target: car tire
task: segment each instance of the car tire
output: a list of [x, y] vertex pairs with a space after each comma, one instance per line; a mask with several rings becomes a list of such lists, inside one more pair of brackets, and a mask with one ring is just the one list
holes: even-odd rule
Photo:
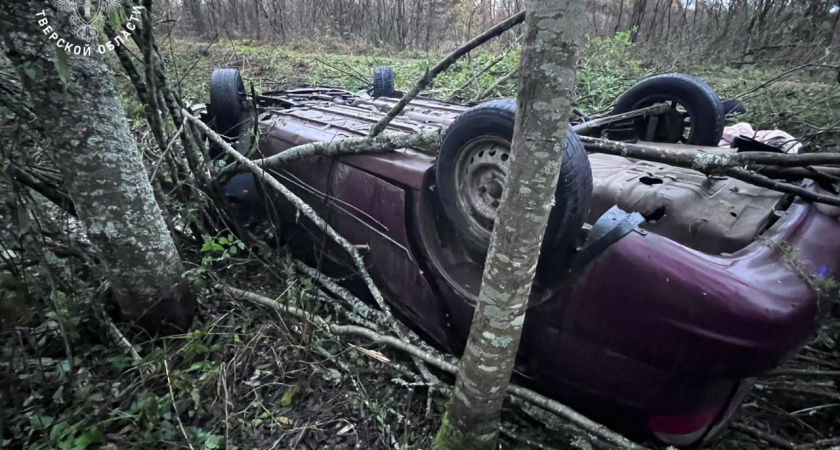
[[[486, 253], [491, 236], [492, 222], [485, 220], [484, 226], [477, 226], [476, 216], [467, 211], [466, 201], [460, 196], [463, 184], [460, 176], [456, 176], [456, 171], [460, 171], [473, 146], [485, 140], [494, 144], [497, 139], [500, 146], [498, 152], [493, 155], [490, 149], [482, 158], [496, 158], [506, 162], [509, 158], [510, 142], [512, 142], [516, 108], [516, 99], [501, 99], [487, 102], [476, 106], [461, 114], [447, 129], [435, 164], [436, 187], [445, 215], [461, 237], [466, 247], [477, 252]], [[592, 194], [592, 173], [587, 154], [579, 138], [570, 129], [567, 134], [568, 143], [563, 160], [555, 196], [555, 204], [550, 215], [542, 248], [544, 252], [565, 245], [573, 246], [588, 213]]]
[[233, 141], [240, 135], [245, 122], [244, 117], [248, 110], [248, 105], [244, 85], [238, 70], [234, 69], [215, 69], [211, 75], [210, 86], [210, 96], [209, 115], [216, 132]]
[[[670, 73], [650, 77], [635, 85], [619, 97], [611, 114], [616, 115], [664, 102], [672, 103], [675, 114], [681, 114], [672, 119], [670, 112], [660, 117], [660, 122], [653, 140], [657, 142], [680, 142], [696, 145], [717, 146], [722, 136], [725, 123], [724, 107], [720, 98], [710, 86], [700, 79], [679, 73]], [[637, 126], [637, 137], [646, 136], [647, 120]], [[609, 134], [610, 139], [625, 140], [625, 135]]]
[[392, 66], [377, 66], [373, 72], [373, 86], [372, 95], [374, 98], [385, 97], [393, 97], [395, 94], [395, 84], [394, 80], [395, 78]]

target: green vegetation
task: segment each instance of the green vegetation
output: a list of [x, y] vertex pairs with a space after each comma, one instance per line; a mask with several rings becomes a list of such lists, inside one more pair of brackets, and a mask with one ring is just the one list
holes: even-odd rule
[[[297, 444], [312, 448], [352, 448], [358, 444], [365, 448], [370, 439], [384, 439], [388, 446], [410, 449], [426, 445], [430, 422], [421, 420], [427, 408], [423, 395], [415, 395], [411, 380], [331, 336], [320, 333], [314, 326], [286, 321], [266, 311], [226, 299], [208, 297], [201, 314], [201, 325], [186, 334], [152, 342], [139, 335], [128, 335], [131, 341], [138, 344], [136, 350], [115, 345], [116, 340], [102, 312], [90, 310], [92, 292], [79, 292], [83, 297], [61, 299], [65, 309], [44, 308], [19, 327], [20, 341], [3, 349], [3, 360], [15, 365], [21, 379], [8, 381], [21, 388], [13, 392], [25, 409], [0, 408], [0, 421], [3, 432], [0, 447], [39, 450], [178, 448], [189, 442], [195, 450], [209, 450], [236, 447], [246, 449], [291, 448]], [[311, 280], [296, 278], [291, 270], [280, 276], [288, 288], [280, 300], [325, 316], [336, 314], [311, 300]], [[258, 272], [259, 266], [231, 256], [224, 261], [248, 266], [247, 271]], [[221, 238], [207, 241], [208, 253], [218, 254]], [[254, 284], [265, 284], [267, 280], [251, 279]], [[13, 399], [0, 397], [0, 406]], [[227, 252], [237, 246], [222, 244]], [[310, 442], [321, 443], [322, 447], [310, 447]], [[98, 447], [107, 442], [117, 447]]]
[[[327, 448], [350, 448], [359, 443], [364, 448], [428, 448], [435, 424], [444, 408], [441, 400], [426, 402], [428, 388], [405, 375], [407, 360], [384, 364], [317, 330], [315, 325], [284, 320], [272, 312], [217, 297], [204, 297], [198, 326], [190, 333], [157, 341], [128, 333], [137, 350], [119, 346], [100, 303], [104, 305], [109, 286], [80, 280], [102, 280], [94, 265], [79, 267], [46, 251], [45, 263], [26, 269], [25, 284], [3, 271], [0, 283], [8, 308], [14, 291], [21, 321], [0, 347], [0, 364], [8, 364], [16, 378], [1, 380], [15, 388], [0, 392], [0, 448], [82, 450], [110, 442], [106, 449], [183, 448], [187, 440], [195, 449], [246, 448], [289, 448], [315, 442]], [[356, 55], [312, 52], [237, 41], [220, 41], [213, 44], [178, 41], [161, 45], [170, 75], [189, 102], [207, 102], [209, 75], [215, 67], [237, 67], [258, 93], [309, 84], [328, 84], [353, 91], [366, 88], [374, 66], [392, 65], [397, 75], [397, 89], [408, 89], [440, 55], [415, 52], [391, 54], [378, 50]], [[637, 57], [626, 32], [613, 39], [589, 39], [579, 74], [576, 106], [589, 113], [608, 110], [613, 100], [645, 75], [679, 70], [703, 77], [724, 96], [736, 96], [781, 75], [782, 69], [705, 67], [698, 62], [645, 61]], [[814, 151], [831, 147], [840, 133], [840, 88], [826, 71], [810, 74], [796, 73], [744, 97], [751, 112], [743, 119], [761, 127], [777, 127], [807, 140]], [[338, 313], [313, 297], [311, 280], [297, 277], [292, 269], [270, 267], [243, 255], [242, 243], [227, 234], [205, 239], [203, 247], [190, 254], [186, 274], [198, 290], [214, 284], [220, 275], [281, 295], [281, 300], [332, 318]], [[436, 80], [429, 94], [469, 102], [517, 67], [519, 54], [494, 43], [489, 50], [459, 62]], [[138, 135], [149, 144], [143, 110], [126, 78], [121, 78], [121, 99]], [[498, 86], [488, 97], [510, 97], [516, 92], [515, 76]], [[829, 333], [821, 333], [814, 347], [823, 352], [838, 344], [825, 336], [836, 336], [836, 322]], [[809, 414], [809, 419], [831, 421], [832, 409]], [[474, 74], [504, 53], [500, 62], [473, 80]], [[539, 442], [546, 433], [529, 429], [526, 437]], [[189, 221], [196, 211], [188, 209], [180, 216]], [[3, 194], [2, 205], [13, 203]], [[22, 412], [8, 405], [24, 405]]]
[[[310, 52], [267, 45], [254, 45], [238, 41], [228, 41], [211, 44], [180, 41], [163, 51], [169, 58], [167, 64], [175, 79], [183, 79], [181, 86], [186, 98], [195, 102], [206, 102], [208, 98], [207, 85], [212, 68], [233, 67], [240, 69], [247, 84], [252, 82], [257, 92], [284, 89], [301, 85], [323, 84], [355, 91], [367, 88], [373, 68], [380, 65], [394, 66], [397, 89], [408, 90], [428, 67], [436, 63], [442, 55], [411, 52], [393, 54], [377, 51], [356, 55]], [[724, 97], [730, 98], [750, 91], [782, 75], [785, 69], [749, 66], [742, 69], [703, 65], [701, 61], [644, 61], [637, 57], [628, 32], [620, 32], [613, 38], [589, 38], [579, 71], [576, 106], [590, 114], [607, 110], [618, 96], [642, 78], [657, 73], [679, 71], [702, 77]], [[750, 122], [758, 129], [779, 128], [805, 140], [816, 151], [828, 149], [840, 136], [840, 86], [834, 80], [836, 73], [823, 68], [810, 71], [798, 71], [743, 97], [749, 110], [747, 115], [733, 120]], [[519, 53], [496, 44], [489, 50], [459, 61], [435, 80], [428, 93], [438, 98], [469, 102], [518, 66]], [[514, 96], [516, 89], [516, 77], [511, 77], [488, 94], [488, 98]], [[505, 55], [498, 63], [477, 78], [473, 76], [500, 55]], [[129, 107], [139, 115], [142, 110]]]

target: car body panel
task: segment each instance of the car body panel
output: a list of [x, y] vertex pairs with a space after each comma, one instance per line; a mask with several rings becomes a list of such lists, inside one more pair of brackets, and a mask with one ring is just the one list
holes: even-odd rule
[[[562, 255], [540, 266], [516, 364], [516, 381], [582, 411], [615, 428], [634, 435], [662, 435], [651, 427], [669, 427], [691, 443], [711, 435], [731, 414], [756, 375], [774, 368], [800, 347], [815, 330], [828, 305], [813, 289], [812, 282], [837, 273], [840, 258], [840, 208], [813, 205], [803, 201], [785, 202], [774, 193], [748, 191], [766, 210], [755, 216], [754, 239], [729, 253], [699, 251], [695, 235], [683, 242], [643, 229], [630, 232], [576, 271], [570, 273], [571, 260], [579, 254]], [[441, 349], [460, 354], [466, 341], [483, 272], [483, 257], [465, 249], [441, 212], [435, 191], [433, 154], [407, 149], [386, 154], [321, 157], [300, 161], [272, 173], [306, 201], [353, 245], [366, 246], [361, 252], [369, 272], [397, 314]], [[362, 136], [394, 102], [381, 99], [362, 99], [342, 94], [331, 103], [319, 97], [313, 106], [304, 104], [305, 94], [289, 99], [298, 105], [284, 109], [267, 109], [259, 116], [261, 153], [268, 157], [296, 145]], [[425, 99], [414, 102], [389, 132], [400, 133], [443, 128], [465, 108]], [[277, 197], [285, 221], [294, 228], [307, 228], [293, 247], [315, 259], [325, 255], [349, 268], [347, 256], [297, 215], [293, 207]], [[715, 420], [696, 430], [679, 426], [683, 417]], [[723, 200], [716, 193], [733, 185], [711, 189], [702, 206]], [[739, 243], [751, 232], [741, 230]], [[813, 183], [804, 184], [808, 189], [819, 190]], [[754, 203], [741, 203], [743, 211]], [[355, 107], [362, 119], [354, 118]]]

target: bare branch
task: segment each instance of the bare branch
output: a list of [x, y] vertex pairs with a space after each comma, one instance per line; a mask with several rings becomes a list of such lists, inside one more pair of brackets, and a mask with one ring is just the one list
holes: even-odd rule
[[840, 165], [840, 153], [825, 153], [791, 154], [764, 152], [751, 152], [731, 154], [716, 154], [695, 151], [690, 145], [685, 146], [685, 150], [666, 149], [646, 144], [636, 144], [613, 141], [585, 136], [579, 136], [589, 151], [616, 155], [651, 161], [655, 161], [696, 170], [706, 173], [711, 171], [717, 173], [727, 169], [752, 165], [761, 165], [791, 167], [802, 167], [818, 165]]
[[705, 153], [688, 150], [665, 149], [643, 144], [632, 144], [580, 136], [589, 151], [616, 155], [662, 163], [695, 170], [708, 175], [724, 175], [762, 187], [777, 191], [795, 195], [810, 201], [840, 206], [840, 197], [817, 193], [796, 185], [774, 181], [768, 177], [748, 170], [763, 170], [767, 167], [754, 167], [758, 165], [799, 166], [808, 167], [814, 164], [835, 164], [840, 161], [840, 154], [799, 154], [795, 155], [760, 152], [739, 153], [728, 155]]
[[405, 94], [400, 100], [370, 131], [368, 137], [375, 137], [385, 130], [388, 125], [422, 90], [426, 88], [437, 75], [444, 71], [456, 61], [477, 47], [490, 40], [500, 35], [509, 29], [523, 22], [525, 17], [525, 11], [521, 11], [487, 30], [480, 35], [474, 38], [448, 55], [440, 62], [425, 73], [410, 91]]
[[[374, 343], [386, 345], [402, 351], [420, 359], [426, 363], [440, 370], [453, 374], [457, 374], [457, 363], [451, 363], [436, 355], [398, 338], [377, 333], [367, 328], [351, 325], [341, 325], [331, 324], [319, 317], [295, 307], [286, 305], [267, 297], [251, 292], [224, 285], [216, 286], [227, 294], [269, 307], [300, 319], [325, 324], [329, 332], [338, 335], [349, 335], [362, 337]], [[605, 441], [624, 449], [641, 450], [646, 448], [633, 442], [578, 413], [565, 405], [522, 387], [510, 384], [507, 389], [509, 394], [519, 397], [562, 417], [583, 430]]]
[[509, 72], [503, 76], [499, 78], [485, 90], [474, 97], [473, 101], [479, 101], [490, 96], [501, 84], [514, 77], [518, 74], [518, 68]]
[[300, 145], [273, 156], [252, 161], [258, 166], [263, 168], [284, 166], [312, 156], [333, 156], [364, 153], [384, 153], [403, 148], [432, 149], [438, 146], [442, 139], [442, 132], [437, 131], [423, 133], [400, 135], [385, 134], [374, 137], [353, 138], [330, 142], [320, 142]]
[[[237, 151], [220, 136], [200, 120], [193, 116], [184, 108], [181, 112], [185, 121], [191, 122], [205, 135], [214, 142], [236, 161], [255, 173], [260, 179], [280, 193], [317, 227], [324, 231], [327, 236], [348, 252], [358, 272], [374, 299], [377, 305], [384, 313], [393, 318], [392, 314], [381, 293], [369, 274], [362, 258], [355, 246], [337, 232], [307, 204], [301, 199], [255, 163]], [[407, 328], [394, 318], [391, 325], [392, 329], [398, 336], [402, 337], [408, 334]], [[419, 362], [418, 369], [427, 377], [427, 381], [435, 382], [436, 378]]]

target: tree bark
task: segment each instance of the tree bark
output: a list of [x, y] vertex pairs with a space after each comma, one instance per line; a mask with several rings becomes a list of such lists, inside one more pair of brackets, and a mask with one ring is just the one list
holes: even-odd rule
[[0, 13], [0, 30], [8, 57], [19, 70], [24, 86], [32, 98], [38, 117], [52, 142], [47, 150], [61, 171], [68, 191], [109, 278], [114, 298], [118, 302], [124, 320], [132, 321], [151, 332], [174, 332], [185, 329], [191, 322], [195, 303], [186, 281], [181, 278], [182, 264], [154, 196], [142, 158], [142, 154], [131, 133], [115, 88], [114, 76], [93, 42], [91, 55], [77, 55], [61, 50], [43, 34], [39, 19], [45, 19], [58, 32], [69, 36], [66, 14], [59, 13], [47, 2], [27, 0], [7, 3]]
[[503, 194], [498, 218], [493, 231], [478, 302], [468, 340], [459, 368], [455, 390], [433, 445], [433, 449], [498, 449], [499, 416], [505, 391], [511, 376], [545, 229], [552, 206], [562, 160], [566, 145], [566, 134], [582, 33], [584, 0], [532, 0], [527, 9], [527, 28], [520, 66], [517, 115], [512, 146], [512, 161]]

